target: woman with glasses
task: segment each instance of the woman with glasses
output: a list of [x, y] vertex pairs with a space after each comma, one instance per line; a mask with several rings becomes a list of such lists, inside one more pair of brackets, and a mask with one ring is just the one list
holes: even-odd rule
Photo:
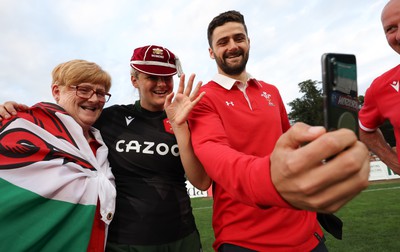
[[107, 159], [108, 151], [98, 131], [91, 126], [99, 118], [105, 103], [110, 98], [111, 76], [94, 63], [83, 60], [71, 60], [55, 67], [52, 73], [52, 83], [51, 88], [56, 104], [41, 102], [24, 111], [20, 111], [14, 116], [0, 121], [0, 186], [2, 193], [0, 197], [0, 251], [104, 251], [107, 229], [114, 215], [116, 193], [113, 176]]
[[[131, 58], [131, 83], [139, 91], [140, 99], [133, 104], [123, 105], [114, 105], [104, 109], [100, 117], [94, 126], [101, 131], [105, 143], [109, 149], [109, 159], [115, 179], [117, 192], [116, 205], [116, 212], [109, 228], [106, 251], [128, 251], [151, 252], [163, 251], [184, 252], [201, 251], [201, 244], [185, 183], [186, 179], [202, 191], [210, 187], [211, 181], [194, 153], [191, 145], [189, 128], [186, 120], [191, 110], [205, 94], [197, 95], [201, 82], [193, 90], [194, 74], [189, 79], [185, 89], [185, 75], [181, 76], [176, 94], [173, 93], [173, 76], [182, 74], [178, 58], [169, 50], [161, 46], [150, 45], [136, 48]], [[96, 93], [97, 99], [103, 98], [106, 102], [108, 96], [107, 91], [82, 83], [71, 87], [77, 97], [94, 99]], [[23, 105], [11, 101], [0, 106], [0, 119], [9, 117], [15, 109], [24, 109]], [[89, 107], [84, 106], [85, 113], [90, 112]]]

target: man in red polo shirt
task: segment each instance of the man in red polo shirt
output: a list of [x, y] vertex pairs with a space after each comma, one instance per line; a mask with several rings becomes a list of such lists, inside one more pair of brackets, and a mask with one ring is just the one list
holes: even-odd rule
[[[326, 251], [323, 234], [316, 217], [316, 211], [330, 213], [337, 210], [355, 196], [368, 185], [369, 167], [368, 150], [357, 138], [353, 132], [344, 129], [327, 133], [323, 127], [311, 127], [301, 123], [290, 127], [284, 105], [276, 87], [254, 78], [246, 72], [246, 64], [249, 56], [250, 42], [243, 16], [238, 11], [228, 11], [214, 18], [209, 25], [208, 30], [209, 49], [210, 57], [216, 61], [219, 73], [201, 89], [206, 94], [193, 110], [189, 119], [194, 150], [214, 184], [213, 226], [216, 239], [213, 246], [216, 251]], [[341, 152], [327, 162], [321, 161]], [[306, 146], [297, 148], [308, 141]]]

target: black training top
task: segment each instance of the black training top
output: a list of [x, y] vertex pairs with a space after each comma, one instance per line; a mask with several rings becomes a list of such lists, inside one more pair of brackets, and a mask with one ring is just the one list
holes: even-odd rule
[[156, 245], [175, 241], [193, 232], [196, 228], [189, 197], [186, 190], [184, 172], [180, 158], [176, 140], [170, 128], [165, 112], [151, 112], [141, 108], [139, 100], [133, 105], [115, 105], [105, 109], [94, 126], [99, 129], [104, 140], [109, 149], [109, 161], [116, 180], [117, 195], [115, 215], [109, 228], [108, 241], [115, 243], [134, 245]]

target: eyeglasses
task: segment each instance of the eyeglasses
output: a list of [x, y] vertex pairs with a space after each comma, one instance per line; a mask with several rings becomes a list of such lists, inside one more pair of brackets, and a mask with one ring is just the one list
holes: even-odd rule
[[98, 99], [102, 102], [108, 102], [111, 96], [112, 95], [108, 93], [101, 90], [95, 90], [92, 88], [88, 86], [81, 86], [77, 85], [79, 86], [71, 86], [71, 88], [75, 88], [76, 90], [76, 95], [81, 98], [88, 99], [89, 99], [96, 93]]

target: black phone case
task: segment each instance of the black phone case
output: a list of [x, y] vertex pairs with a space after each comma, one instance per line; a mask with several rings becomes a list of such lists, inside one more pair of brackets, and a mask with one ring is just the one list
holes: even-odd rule
[[322, 66], [323, 92], [324, 102], [324, 125], [328, 131], [335, 130], [341, 128], [347, 128], [353, 130], [358, 137], [359, 128], [358, 123], [358, 113], [359, 107], [357, 81], [357, 76], [356, 59], [355, 55], [349, 54], [326, 53], [321, 56]]

